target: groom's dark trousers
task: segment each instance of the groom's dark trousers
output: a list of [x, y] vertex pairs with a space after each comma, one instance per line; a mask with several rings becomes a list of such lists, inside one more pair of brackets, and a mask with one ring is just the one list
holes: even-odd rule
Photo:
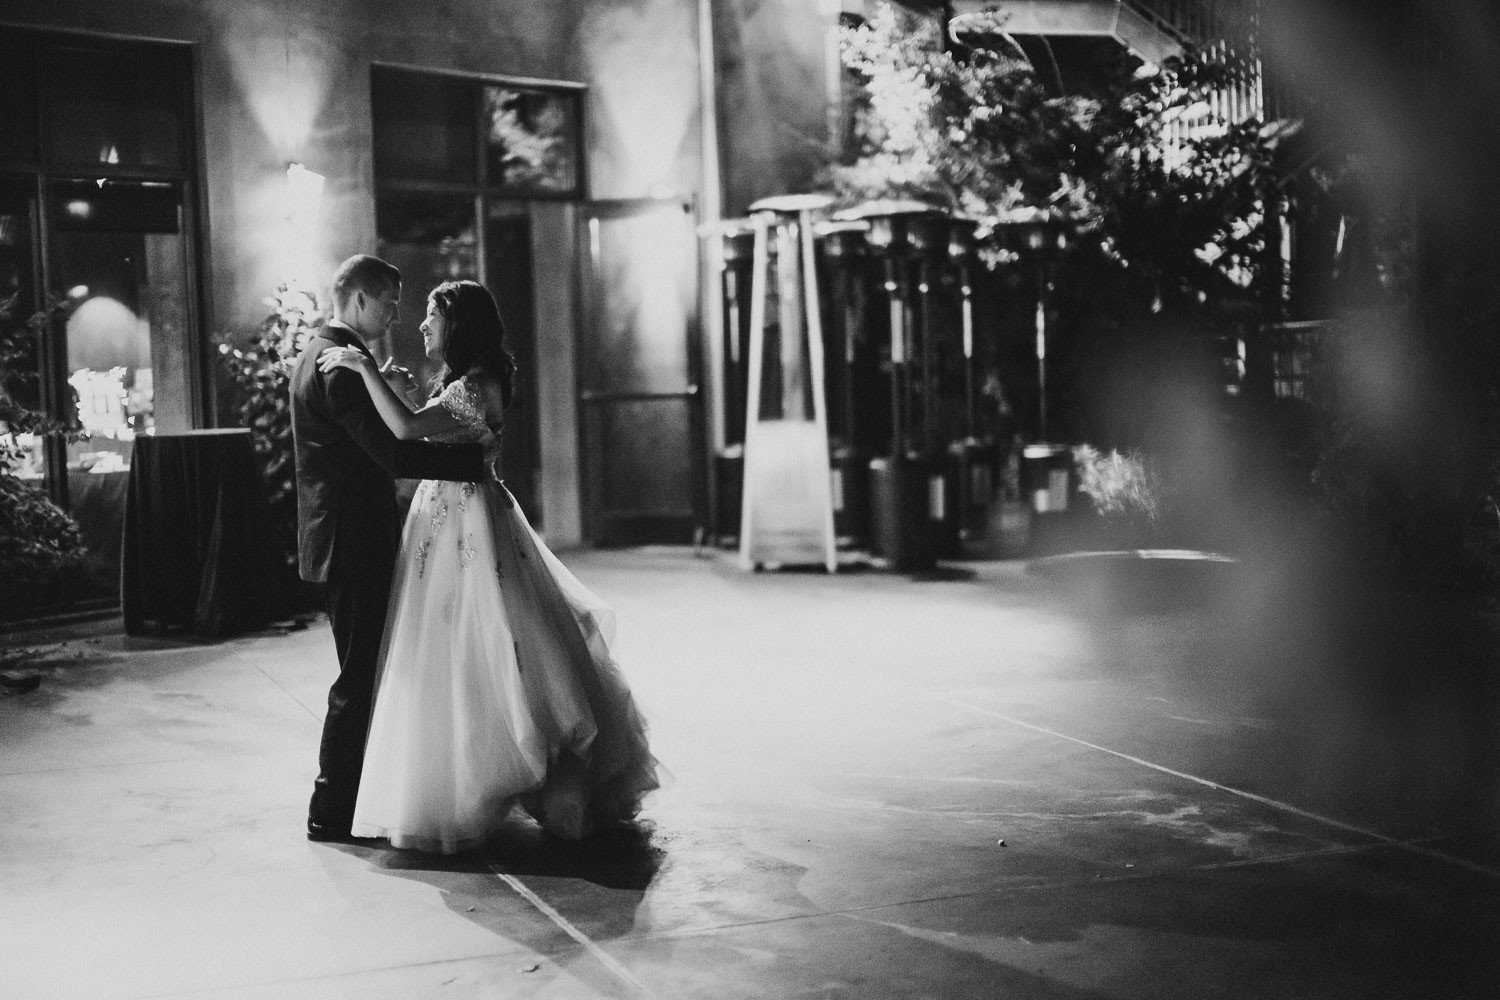
[[352, 818], [372, 705], [376, 669], [387, 611], [395, 552], [378, 543], [350, 541], [337, 538], [324, 585], [325, 606], [329, 618], [339, 664], [339, 674], [328, 692], [327, 711], [319, 751], [319, 770], [309, 811], [310, 823], [341, 833]]
[[326, 347], [347, 346], [369, 353], [354, 330], [335, 322], [325, 327], [303, 350], [291, 379], [292, 422], [295, 445], [298, 515], [299, 572], [305, 580], [322, 583], [339, 662], [339, 674], [331, 688], [319, 755], [319, 770], [309, 808], [309, 835], [346, 836], [358, 793], [377, 666], [399, 538], [394, 478], [413, 478], [476, 481], [483, 476], [482, 449], [477, 445], [447, 445], [397, 441], [381, 420], [358, 372], [340, 368], [326, 374], [319, 371], [315, 360]]

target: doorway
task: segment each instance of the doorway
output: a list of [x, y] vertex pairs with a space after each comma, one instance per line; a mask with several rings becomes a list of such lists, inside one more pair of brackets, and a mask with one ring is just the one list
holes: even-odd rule
[[126, 488], [135, 438], [199, 427], [204, 409], [204, 346], [198, 333], [201, 295], [195, 220], [197, 155], [191, 48], [177, 43], [133, 42], [0, 26], [0, 179], [0, 339], [17, 348], [3, 360], [20, 406], [76, 426], [79, 436], [8, 433], [4, 474], [50, 498], [74, 519], [87, 555], [55, 593], [38, 593], [5, 614], [23, 618], [115, 604], [119, 597], [119, 557]]
[[697, 241], [691, 204], [681, 200], [636, 199], [593, 202], [587, 206], [586, 316], [577, 353], [585, 480], [584, 528], [588, 541], [600, 546], [691, 542], [706, 522], [706, 488], [697, 307]]

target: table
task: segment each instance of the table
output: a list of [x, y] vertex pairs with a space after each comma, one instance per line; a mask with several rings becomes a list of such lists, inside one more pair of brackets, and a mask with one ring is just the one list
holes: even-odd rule
[[264, 514], [264, 489], [248, 429], [215, 429], [135, 438], [126, 496], [121, 548], [121, 605], [127, 634], [184, 629], [201, 636], [221, 636], [265, 627], [284, 600], [278, 591], [274, 550]]

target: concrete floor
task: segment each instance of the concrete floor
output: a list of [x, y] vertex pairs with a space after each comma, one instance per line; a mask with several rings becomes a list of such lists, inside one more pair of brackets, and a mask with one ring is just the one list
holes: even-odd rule
[[[1345, 643], [1331, 612], [1310, 613], [1273, 579], [1241, 566], [1128, 608], [1075, 599], [1020, 563], [971, 563], [923, 580], [868, 572], [743, 574], [727, 559], [673, 549], [572, 553], [566, 561], [621, 613], [620, 658], [650, 716], [670, 783], [648, 801], [641, 831], [558, 847], [518, 820], [482, 852], [448, 859], [304, 840], [303, 823], [333, 651], [326, 624], [211, 643], [123, 637], [114, 621], [1, 641], [43, 643], [42, 687], [0, 702], [0, 998], [405, 998], [448, 997], [919, 998], [1500, 997], [1500, 855], [1493, 659], [1455, 641], [1452, 626], [1392, 629], [1378, 620]], [[1118, 584], [1136, 598], [1149, 581]]]

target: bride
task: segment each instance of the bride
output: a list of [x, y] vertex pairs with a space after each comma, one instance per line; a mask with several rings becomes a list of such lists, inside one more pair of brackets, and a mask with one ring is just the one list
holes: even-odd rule
[[[544, 546], [499, 478], [481, 484], [424, 480], [417, 489], [405, 523], [381, 650], [364, 765], [351, 832], [358, 837], [387, 837], [394, 847], [449, 854], [479, 845], [519, 803], [555, 836], [578, 840], [599, 826], [633, 819], [645, 794], [659, 785], [642, 718], [610, 649], [614, 614]], [[342, 367], [360, 372], [381, 417], [398, 438], [481, 442], [498, 433], [512, 394], [514, 362], [503, 346], [503, 327], [493, 296], [475, 281], [449, 281], [431, 291], [422, 330], [426, 355], [444, 365], [433, 398], [413, 412], [366, 354], [349, 348], [329, 348], [317, 358], [322, 372]]]

